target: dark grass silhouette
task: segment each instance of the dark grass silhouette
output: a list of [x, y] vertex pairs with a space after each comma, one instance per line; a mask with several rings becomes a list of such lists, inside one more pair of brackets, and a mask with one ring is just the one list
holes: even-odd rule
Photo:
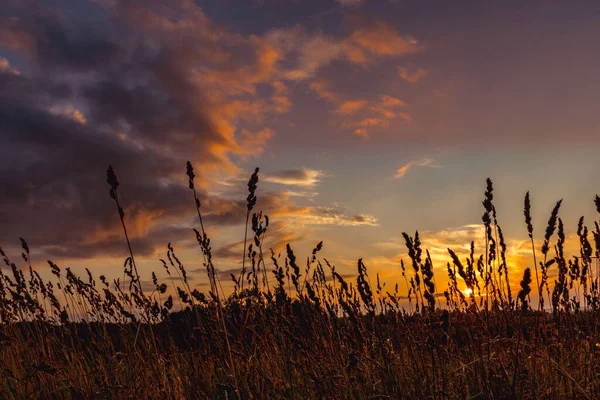
[[[202, 253], [210, 288], [208, 294], [191, 289], [185, 269], [170, 243], [161, 266], [171, 279], [162, 283], [152, 271], [153, 290], [144, 290], [131, 248], [117, 190], [119, 183], [112, 167], [107, 174], [111, 197], [115, 202], [130, 254], [124, 264], [125, 279], [111, 282], [101, 275], [98, 283], [90, 271], [84, 279], [48, 260], [54, 279], [45, 282], [31, 266], [30, 249], [22, 238], [24, 271], [0, 249], [6, 268], [0, 271], [0, 382], [2, 398], [176, 398], [429, 398], [433, 399], [592, 398], [600, 397], [600, 347], [598, 275], [594, 275], [594, 262], [600, 254], [600, 227], [596, 221], [590, 231], [582, 218], [578, 221], [579, 254], [566, 258], [564, 225], [559, 216], [560, 200], [552, 211], [539, 254], [535, 244], [529, 192], [525, 197], [524, 216], [535, 262], [520, 276], [512, 276], [506, 253], [507, 248], [493, 202], [493, 184], [488, 178], [484, 199], [485, 250], [477, 257], [473, 241], [469, 256], [463, 260], [450, 248], [447, 266], [448, 287], [436, 287], [432, 257], [422, 246], [420, 235], [403, 233], [411, 266], [399, 265], [407, 287], [403, 295], [397, 284], [390, 293], [377, 275], [372, 280], [362, 259], [357, 261], [357, 282], [347, 282], [329, 261], [318, 256], [324, 242], [318, 242], [302, 269], [289, 243], [283, 256], [270, 250], [265, 260], [263, 245], [269, 222], [268, 215], [252, 212], [257, 203], [258, 167], [249, 179], [243, 261], [238, 276], [232, 275], [234, 292], [226, 298], [213, 264], [210, 240], [203, 225], [201, 205], [195, 190], [193, 165], [187, 162], [187, 174], [200, 229], [193, 228]], [[515, 296], [511, 290], [511, 279], [521, 283]], [[532, 305], [531, 292], [540, 298], [539, 306]], [[552, 312], [543, 312], [545, 297]], [[600, 213], [600, 197], [594, 200]]]

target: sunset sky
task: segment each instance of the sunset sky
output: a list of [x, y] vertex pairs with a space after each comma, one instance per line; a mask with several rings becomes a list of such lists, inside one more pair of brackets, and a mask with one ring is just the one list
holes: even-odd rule
[[121, 184], [119, 189], [141, 274], [148, 281], [152, 270], [160, 272], [167, 245], [171, 241], [198, 288], [206, 288], [201, 255], [191, 228], [198, 225], [184, 164], [189, 159], [195, 167], [207, 232], [212, 240], [215, 262], [227, 285], [230, 270], [239, 271], [244, 231], [246, 183], [255, 166], [260, 167], [257, 208], [272, 218], [266, 241], [278, 253], [288, 241], [302, 260], [317, 242], [324, 240], [323, 255], [347, 275], [356, 274], [356, 260], [362, 256], [373, 277], [377, 271], [391, 284], [400, 280], [399, 259], [407, 255], [401, 233], [419, 231], [434, 257], [440, 292], [445, 288], [446, 247], [465, 248], [471, 240], [482, 241], [481, 215], [485, 178], [493, 178], [499, 221], [508, 237], [513, 284], [517, 285], [524, 267], [532, 266], [523, 216], [523, 196], [531, 190], [535, 233], [539, 240], [554, 202], [564, 198], [561, 213], [568, 235], [573, 235], [580, 215], [591, 225], [598, 217], [592, 199], [600, 190], [600, 97], [600, 2], [530, 1], [281, 0], [176, 0], [4, 1], [0, 16], [0, 245], [18, 262], [20, 236], [28, 240], [36, 267], [44, 273], [46, 258], [79, 271], [88, 266], [96, 274], [119, 277], [127, 250], [115, 206], [108, 194], [106, 167], [112, 163]]

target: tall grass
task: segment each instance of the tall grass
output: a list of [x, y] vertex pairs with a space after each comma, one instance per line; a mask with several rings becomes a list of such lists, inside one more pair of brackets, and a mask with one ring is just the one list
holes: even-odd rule
[[[372, 280], [362, 259], [357, 260], [357, 279], [352, 283], [341, 275], [333, 264], [319, 255], [325, 243], [318, 241], [303, 268], [289, 243], [282, 255], [269, 248], [270, 256], [266, 261], [263, 248], [270, 219], [261, 212], [253, 212], [257, 203], [258, 167], [249, 179], [244, 246], [239, 276], [233, 275], [234, 292], [226, 297], [213, 262], [210, 240], [204, 225], [192, 164], [187, 162], [186, 171], [200, 229], [193, 228], [201, 253], [210, 288], [207, 294], [191, 288], [185, 267], [170, 243], [160, 264], [168, 278], [164, 283], [151, 270], [153, 289], [144, 288], [135, 260], [117, 190], [119, 183], [112, 167], [107, 170], [107, 179], [129, 251], [122, 279], [96, 278], [88, 269], [84, 278], [48, 260], [53, 279], [44, 280], [32, 265], [32, 254], [26, 241], [21, 239], [23, 269], [0, 248], [5, 268], [0, 270], [0, 390], [4, 399], [34, 398], [382, 398], [481, 399], [504, 398], [598, 398], [600, 394], [599, 278], [596, 265], [600, 252], [600, 227], [597, 221], [589, 229], [581, 217], [577, 226], [580, 252], [570, 257], [565, 254], [565, 235], [559, 201], [551, 212], [540, 251], [535, 246], [529, 192], [524, 196], [525, 227], [531, 242], [533, 265], [507, 265], [507, 247], [493, 201], [493, 181], [487, 180], [483, 204], [484, 248], [478, 256], [473, 241], [468, 256], [463, 259], [452, 249], [448, 248], [447, 287], [436, 284], [436, 267], [419, 234], [403, 234], [410, 266], [398, 265], [406, 287], [388, 289], [377, 274]], [[525, 271], [512, 279], [520, 284], [514, 298], [510, 283], [515, 271]], [[544, 312], [545, 297], [552, 312]], [[600, 197], [594, 198], [599, 214]], [[254, 236], [248, 240], [248, 227]]]

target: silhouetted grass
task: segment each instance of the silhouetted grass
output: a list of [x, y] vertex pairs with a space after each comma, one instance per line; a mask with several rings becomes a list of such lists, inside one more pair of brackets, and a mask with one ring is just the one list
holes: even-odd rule
[[[534, 259], [535, 287], [532, 291], [532, 266], [525, 266], [523, 276], [511, 276], [511, 266], [507, 265], [506, 245], [493, 202], [493, 183], [488, 178], [484, 199], [485, 247], [477, 257], [473, 241], [469, 255], [463, 260], [449, 248], [447, 288], [436, 287], [433, 261], [427, 249], [423, 249], [419, 234], [403, 234], [411, 267], [398, 266], [407, 288], [387, 291], [377, 275], [374, 287], [363, 259], [357, 261], [357, 282], [347, 282], [329, 261], [318, 256], [324, 242], [317, 243], [302, 269], [289, 243], [282, 260], [271, 248], [269, 260], [263, 257], [263, 246], [270, 219], [261, 212], [251, 213], [257, 203], [258, 167], [249, 180], [243, 258], [238, 276], [232, 275], [233, 293], [226, 298], [213, 264], [211, 248], [194, 183], [195, 174], [189, 161], [186, 167], [200, 229], [193, 229], [202, 252], [210, 289], [206, 294], [190, 287], [184, 266], [169, 243], [166, 260], [159, 260], [170, 280], [163, 284], [152, 271], [153, 290], [144, 290], [129, 243], [123, 210], [116, 190], [120, 183], [111, 167], [107, 178], [130, 253], [124, 264], [124, 278], [110, 282], [102, 275], [97, 282], [89, 269], [84, 279], [48, 260], [54, 280], [44, 281], [32, 267], [29, 246], [21, 239], [25, 269], [21, 269], [0, 249], [6, 268], [0, 270], [0, 372], [2, 398], [17, 399], [40, 398], [225, 398], [429, 398], [433, 399], [592, 398], [600, 397], [600, 345], [598, 276], [594, 275], [594, 262], [600, 254], [600, 227], [596, 221], [591, 231], [580, 218], [577, 231], [581, 252], [568, 259], [564, 252], [565, 238], [563, 221], [559, 218], [560, 200], [552, 211], [544, 237], [538, 271], [529, 193], [525, 195], [524, 214]], [[556, 268], [556, 279], [550, 292], [549, 269]], [[516, 297], [512, 296], [510, 281], [521, 282]], [[551, 306], [551, 313], [542, 312], [544, 295]], [[531, 292], [540, 296], [540, 306], [532, 306]], [[594, 200], [600, 213], [600, 197]], [[248, 225], [254, 236], [248, 240]]]

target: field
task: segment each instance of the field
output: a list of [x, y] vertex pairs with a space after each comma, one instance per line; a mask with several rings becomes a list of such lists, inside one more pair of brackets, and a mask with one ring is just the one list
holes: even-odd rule
[[[493, 203], [493, 183], [488, 179], [483, 205], [486, 248], [472, 250], [470, 256], [462, 260], [449, 248], [447, 270], [449, 287], [436, 288], [431, 257], [417, 235], [404, 234], [409, 262], [398, 267], [407, 286], [385, 290], [378, 277], [370, 276], [362, 260], [357, 260], [357, 280], [347, 282], [329, 261], [319, 256], [323, 243], [318, 243], [304, 265], [289, 244], [281, 256], [262, 248], [269, 217], [254, 212], [259, 175], [258, 167], [248, 182], [245, 254], [239, 275], [231, 275], [235, 291], [225, 298], [212, 259], [210, 239], [204, 231], [201, 205], [196, 194], [193, 169], [188, 162], [187, 175], [198, 218], [196, 237], [204, 256], [204, 264], [211, 290], [204, 294], [190, 288], [184, 267], [171, 247], [162, 267], [171, 278], [161, 283], [153, 273], [154, 290], [144, 290], [131, 248], [118, 192], [119, 182], [111, 167], [106, 177], [130, 253], [124, 265], [125, 280], [108, 281], [104, 276], [79, 276], [48, 261], [55, 279], [45, 282], [31, 265], [30, 249], [23, 239], [22, 269], [1, 250], [6, 267], [0, 271], [0, 350], [2, 399], [50, 398], [163, 399], [245, 398], [410, 399], [531, 399], [598, 398], [600, 394], [600, 296], [595, 267], [600, 251], [600, 227], [596, 222], [589, 231], [582, 218], [578, 223], [579, 254], [566, 255], [564, 229], [558, 201], [549, 218], [540, 249], [535, 245], [528, 193], [524, 202], [524, 222], [530, 237], [535, 264], [516, 277], [507, 261], [506, 246]], [[594, 200], [600, 213], [600, 197]]]

